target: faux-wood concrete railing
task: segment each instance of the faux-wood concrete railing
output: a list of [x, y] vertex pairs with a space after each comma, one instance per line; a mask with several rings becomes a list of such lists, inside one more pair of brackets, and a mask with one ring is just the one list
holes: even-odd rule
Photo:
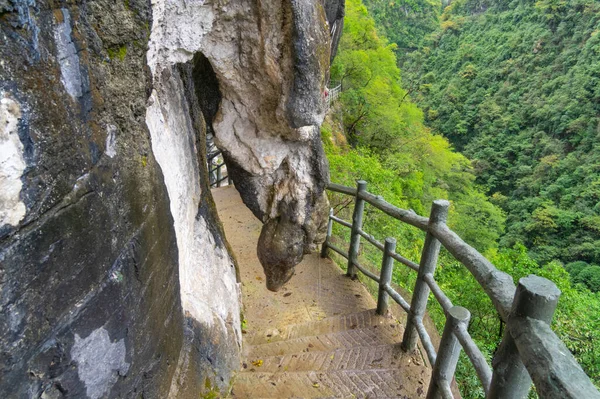
[[222, 173], [222, 168], [226, 166], [224, 161], [218, 162], [218, 156], [222, 156], [222, 151], [218, 150], [207, 156], [207, 165], [209, 176], [209, 182], [211, 188], [216, 187], [221, 187], [221, 183], [226, 180], [228, 180], [228, 184], [232, 184], [232, 182], [228, 172], [223, 178]]
[[327, 108], [330, 108], [332, 103], [335, 102], [341, 93], [341, 84], [338, 84], [338, 85], [329, 89], [328, 93], [326, 98]]
[[[326, 257], [330, 248], [348, 260], [347, 276], [354, 277], [358, 271], [379, 283], [377, 311], [381, 315], [387, 312], [389, 296], [409, 314], [401, 347], [406, 351], [414, 351], [419, 337], [433, 368], [427, 398], [453, 398], [450, 387], [462, 345], [482, 384], [487, 398], [526, 398], [533, 382], [541, 398], [600, 398], [600, 394], [567, 348], [549, 327], [561, 291], [549, 280], [533, 275], [521, 279], [516, 288], [511, 276], [497, 269], [481, 254], [465, 242], [445, 224], [450, 203], [444, 200], [434, 200], [429, 218], [422, 217], [412, 211], [401, 209], [366, 191], [367, 182], [358, 180], [356, 189], [332, 183], [327, 190], [356, 197], [352, 223], [343, 220], [330, 212], [327, 236], [320, 255]], [[454, 305], [437, 284], [434, 277], [440, 249], [442, 245], [469, 270], [492, 301], [501, 318], [507, 325], [502, 342], [493, 360], [493, 370], [467, 331], [470, 315], [467, 309]], [[388, 237], [383, 244], [362, 230], [365, 202], [396, 219], [427, 232], [419, 265], [395, 252], [396, 240]], [[446, 322], [437, 353], [423, 324], [423, 319], [430, 291], [446, 314]], [[394, 259], [418, 273], [410, 304], [390, 286]], [[379, 277], [357, 262], [361, 237], [384, 253]], [[350, 244], [348, 253], [331, 243], [333, 221], [351, 229]]]

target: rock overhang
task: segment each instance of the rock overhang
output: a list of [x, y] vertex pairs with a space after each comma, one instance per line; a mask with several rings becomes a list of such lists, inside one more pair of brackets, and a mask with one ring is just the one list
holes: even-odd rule
[[[268, 286], [276, 290], [290, 277], [294, 266], [323, 239], [327, 215], [327, 202], [324, 190], [329, 178], [328, 167], [320, 141], [320, 128], [325, 112], [324, 90], [327, 83], [332, 49], [331, 26], [343, 19], [343, 1], [265, 1], [258, 3], [239, 0], [221, 4], [202, 2], [193, 3], [191, 12], [181, 0], [154, 6], [155, 16], [148, 59], [155, 76], [161, 68], [190, 60], [200, 54], [209, 62], [218, 83], [219, 96], [218, 109], [209, 122], [216, 144], [222, 151], [233, 180], [245, 203], [264, 224], [258, 251], [264, 266]], [[279, 238], [282, 234], [288, 238], [286, 246]], [[198, 27], [191, 30], [191, 23]]]

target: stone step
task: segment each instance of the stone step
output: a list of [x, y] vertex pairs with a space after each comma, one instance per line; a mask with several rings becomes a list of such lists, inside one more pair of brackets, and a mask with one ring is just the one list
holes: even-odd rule
[[364, 311], [325, 318], [321, 320], [297, 324], [290, 324], [282, 327], [253, 332], [255, 333], [245, 335], [245, 342], [250, 345], [257, 345], [282, 341], [290, 340], [306, 336], [313, 336], [366, 327], [371, 326], [381, 325], [391, 322], [391, 318], [377, 315], [374, 309]]
[[320, 351], [321, 352], [334, 350], [340, 348], [351, 348], [376, 345], [395, 344], [401, 342], [404, 328], [393, 319], [380, 319], [384, 322], [360, 328], [349, 329], [328, 333], [316, 335], [308, 335], [282, 341], [277, 341], [263, 344], [247, 346], [245, 348], [245, 358], [248, 364], [266, 357], [296, 354], [304, 352]]
[[[296, 275], [292, 278], [293, 284], [286, 285], [277, 293], [270, 292], [262, 294], [266, 290], [262, 271], [244, 275], [246, 278], [242, 285], [244, 292], [243, 300], [247, 322], [245, 340], [250, 336], [256, 335], [257, 331], [268, 329], [282, 328], [288, 325], [304, 323], [344, 314], [359, 312], [375, 308], [376, 302], [360, 281], [351, 279], [346, 276], [328, 259], [320, 259], [317, 254], [305, 256], [305, 260], [312, 261], [310, 267], [299, 268]], [[323, 269], [317, 273], [313, 269]]]
[[266, 357], [262, 359], [256, 359], [244, 363], [242, 372], [268, 372], [272, 373], [283, 372], [314, 371], [357, 370], [382, 369], [389, 369], [424, 365], [419, 353], [406, 353], [400, 348], [400, 344], [393, 344], [381, 345], [373, 344], [373, 345], [348, 348], [340, 348], [330, 351], [309, 351], [300, 353]]
[[324, 372], [316, 371], [286, 372], [277, 373], [253, 372], [240, 373], [237, 377], [232, 394], [235, 399], [250, 398], [254, 399], [263, 398], [376, 398], [403, 398], [412, 399], [425, 397], [427, 383], [424, 371], [419, 369], [403, 370], [393, 368], [387, 369], [353, 370], [340, 370]]

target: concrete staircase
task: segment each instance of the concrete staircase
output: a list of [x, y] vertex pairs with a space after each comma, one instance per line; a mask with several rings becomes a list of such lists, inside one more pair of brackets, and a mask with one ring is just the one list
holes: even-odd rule
[[285, 326], [280, 329], [267, 329], [248, 336], [245, 349], [246, 353], [242, 371], [237, 377], [233, 392], [235, 398], [362, 398], [379, 397], [396, 398], [414, 398], [423, 397], [425, 393], [425, 384], [429, 376], [419, 355], [405, 354], [399, 346], [404, 329], [392, 318], [377, 316], [374, 310], [361, 312], [331, 317], [319, 321]]
[[232, 393], [234, 398], [417, 398], [425, 397], [431, 371], [419, 352], [407, 355], [399, 347], [403, 333], [403, 326], [393, 318], [375, 315], [376, 303], [363, 285], [346, 277], [331, 260], [309, 254], [297, 268], [295, 277], [278, 293], [266, 291], [262, 269], [256, 255], [256, 244], [261, 226], [243, 204], [233, 186], [213, 190], [213, 196], [228, 239], [239, 264], [243, 298], [245, 322], [241, 370], [235, 380]]

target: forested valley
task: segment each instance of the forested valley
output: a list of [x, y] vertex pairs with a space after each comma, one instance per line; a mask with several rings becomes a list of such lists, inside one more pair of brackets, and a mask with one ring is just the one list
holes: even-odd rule
[[[597, 385], [600, 381], [600, 166], [600, 3], [590, 0], [507, 1], [503, 0], [456, 0], [448, 4], [426, 0], [348, 0], [343, 36], [331, 73], [331, 86], [342, 85], [339, 101], [334, 104], [323, 127], [322, 136], [334, 182], [354, 187], [356, 178], [368, 181], [369, 191], [384, 197], [389, 202], [426, 216], [433, 200], [442, 198], [451, 200], [449, 226], [487, 257], [498, 268], [511, 274], [514, 280], [533, 273], [553, 280], [563, 293], [552, 326]], [[469, 309], [472, 314], [469, 332], [490, 359], [500, 343], [503, 324], [485, 293], [465, 269], [444, 251], [435, 277], [453, 302]], [[398, 239], [398, 250], [405, 256], [418, 261], [424, 238], [420, 232], [367, 208], [366, 230], [381, 240], [390, 235]], [[474, 372], [465, 359], [460, 360], [457, 379], [464, 397], [483, 397]], [[393, 282], [410, 291], [416, 276], [396, 265]], [[335, 212], [351, 218], [351, 205], [346, 198], [332, 196]], [[381, 262], [380, 254], [364, 246], [361, 256], [374, 266]], [[443, 313], [433, 305], [429, 313], [439, 326], [443, 321]], [[348, 239], [348, 232], [340, 228], [334, 231], [340, 240]]]

